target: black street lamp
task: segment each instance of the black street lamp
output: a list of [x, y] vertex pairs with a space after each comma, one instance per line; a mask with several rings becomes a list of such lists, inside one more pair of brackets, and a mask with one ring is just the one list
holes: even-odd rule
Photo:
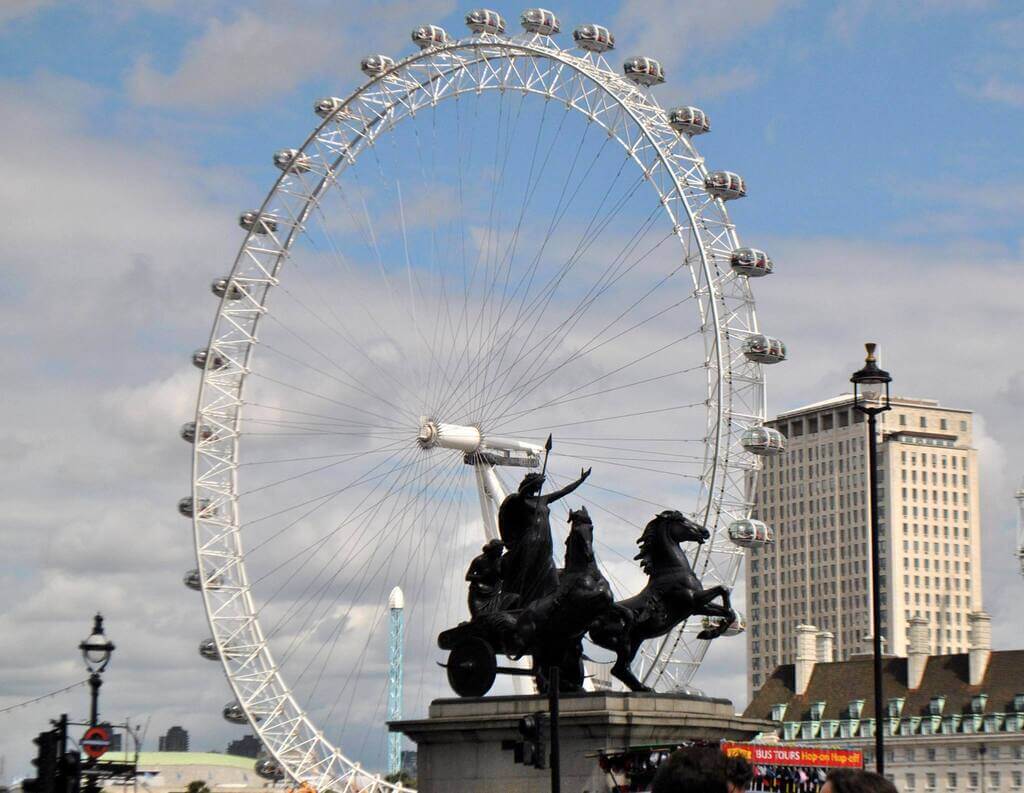
[[108, 664], [115, 646], [106, 636], [103, 629], [103, 618], [100, 614], [96, 614], [92, 631], [89, 637], [81, 642], [79, 646], [87, 668], [90, 673], [89, 683], [91, 690], [91, 705], [90, 726], [96, 726], [98, 722], [98, 699], [99, 689], [102, 684], [101, 674]]
[[[868, 458], [870, 497], [871, 578], [874, 681], [875, 739], [876, 771], [880, 774], [884, 773], [884, 740], [880, 582], [880, 554], [877, 467], [877, 447], [876, 416], [891, 409], [889, 387], [892, 379], [888, 372], [879, 368], [875, 358], [876, 343], [865, 343], [867, 354], [864, 366], [850, 377], [854, 387], [854, 408], [868, 417], [869, 452]], [[884, 385], [884, 395], [879, 387]]]

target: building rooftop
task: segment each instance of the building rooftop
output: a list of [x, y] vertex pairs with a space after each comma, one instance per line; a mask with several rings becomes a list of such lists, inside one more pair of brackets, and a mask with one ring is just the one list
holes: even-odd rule
[[[1018, 713], [1015, 697], [1024, 693], [1024, 650], [992, 651], [980, 686], [969, 685], [969, 654], [929, 656], [920, 685], [911, 691], [907, 687], [907, 658], [889, 657], [883, 659], [883, 684], [886, 701], [895, 698], [905, 698], [901, 716], [907, 718], [932, 715], [929, 707], [933, 698], [945, 697], [942, 716]], [[780, 665], [758, 691], [744, 713], [744, 717], [770, 719], [773, 705], [788, 702], [784, 720], [788, 722], [811, 720], [811, 703], [824, 702], [825, 706], [819, 718], [823, 720], [850, 719], [849, 706], [851, 701], [864, 700], [860, 719], [874, 719], [873, 692], [873, 662], [871, 656], [863, 656], [844, 661], [815, 663], [805, 694], [795, 695], [795, 664]], [[980, 710], [973, 710], [975, 695], [988, 695]]]
[[[138, 765], [142, 767], [165, 766], [228, 766], [240, 768], [251, 771], [254, 767], [254, 760], [251, 758], [213, 752], [173, 752], [143, 751], [138, 754]], [[115, 762], [131, 762], [134, 758], [134, 754], [130, 752], [107, 752], [100, 761]]]
[[[786, 418], [831, 407], [838, 407], [853, 402], [853, 394], [847, 393], [781, 412], [774, 417], [778, 419]], [[971, 414], [971, 410], [941, 406], [937, 399], [913, 398], [898, 396], [890, 396], [892, 406], [900, 406], [939, 409], [952, 412]]]

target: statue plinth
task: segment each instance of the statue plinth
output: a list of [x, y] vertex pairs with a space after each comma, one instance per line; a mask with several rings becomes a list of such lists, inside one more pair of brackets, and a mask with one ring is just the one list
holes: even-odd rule
[[[561, 695], [559, 706], [562, 790], [595, 793], [610, 790], [607, 775], [599, 769], [596, 754], [639, 746], [671, 744], [688, 740], [751, 740], [758, 732], [774, 730], [774, 723], [737, 716], [730, 700], [689, 695], [627, 692], [599, 692]], [[389, 729], [406, 734], [418, 747], [418, 790], [422, 793], [539, 793], [550, 790], [550, 772], [514, 763], [512, 751], [502, 749], [502, 741], [519, 740], [517, 725], [522, 716], [548, 710], [547, 697], [534, 695], [439, 699], [430, 704], [428, 719], [392, 722]]]

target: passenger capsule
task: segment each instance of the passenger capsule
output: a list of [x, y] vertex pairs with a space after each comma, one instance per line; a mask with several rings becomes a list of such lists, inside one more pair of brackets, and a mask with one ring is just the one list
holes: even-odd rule
[[773, 364], [786, 360], [786, 346], [781, 340], [768, 337], [762, 334], [755, 334], [747, 338], [743, 344], [743, 351], [748, 360], [765, 364]]
[[[727, 637], [739, 635], [745, 631], [746, 627], [745, 620], [742, 615], [736, 612], [736, 617], [721, 635]], [[722, 618], [703, 617], [702, 622], [702, 627], [706, 629], [718, 629], [722, 623]]]
[[279, 150], [273, 154], [273, 164], [280, 170], [290, 173], [304, 173], [311, 170], [311, 159], [308, 155], [293, 148]]
[[531, 8], [524, 11], [521, 16], [521, 24], [525, 31], [541, 35], [552, 35], [560, 32], [560, 22], [555, 14], [547, 9], [539, 8]]
[[650, 87], [665, 81], [663, 68], [659, 61], [648, 57], [640, 56], [627, 59], [623, 65], [624, 76], [633, 82], [643, 86]]
[[200, 642], [199, 647], [199, 655], [205, 659], [215, 661], [220, 659], [220, 655], [217, 649], [215, 639], [209, 638]]
[[230, 702], [225, 705], [222, 711], [223, 718], [230, 723], [243, 725], [249, 723], [244, 711], [240, 705], [236, 702]]
[[284, 777], [284, 773], [280, 766], [272, 758], [263, 758], [257, 760], [254, 766], [255, 773], [262, 778], [271, 781], [281, 781]]
[[753, 519], [740, 519], [729, 524], [728, 533], [730, 540], [736, 545], [747, 548], [763, 546], [774, 542], [774, 530], [761, 521]]
[[735, 249], [730, 256], [730, 265], [737, 274], [749, 277], [759, 277], [771, 274], [773, 270], [773, 263], [769, 256], [762, 250], [744, 247]]
[[741, 437], [741, 445], [747, 451], [758, 456], [774, 456], [784, 452], [786, 445], [786, 437], [776, 429], [762, 426], [753, 426], [744, 431]]
[[[209, 355], [207, 347], [195, 351], [192, 356], [192, 362], [195, 367], [204, 370], [207, 365], [207, 359]], [[210, 361], [210, 369], [217, 370], [222, 368], [227, 364], [227, 360], [222, 356], [215, 353]]]
[[424, 25], [413, 29], [411, 36], [412, 40], [421, 50], [444, 45], [449, 41], [448, 35], [442, 27], [435, 25]]
[[278, 225], [276, 218], [268, 216], [261, 216], [259, 212], [255, 211], [248, 211], [243, 213], [239, 217], [239, 225], [244, 229], [252, 232], [256, 234], [262, 234], [273, 233], [277, 231]]
[[[343, 100], [337, 97], [330, 96], [317, 99], [314, 103], [314, 111], [317, 116], [325, 119], [331, 116], [339, 110], [343, 104]], [[365, 64], [368, 59], [364, 59], [363, 64], [364, 64], [363, 71], [366, 72]], [[375, 57], [384, 57], [382, 56], [372, 56]]]
[[362, 72], [367, 75], [373, 77], [377, 77], [391, 69], [395, 66], [395, 60], [387, 55], [381, 54], [376, 54], [365, 57], [361, 62], [360, 68]]
[[744, 197], [746, 193], [745, 181], [737, 174], [726, 171], [716, 171], [710, 173], [705, 180], [705, 187], [712, 196], [725, 200], [731, 200]]
[[506, 25], [504, 20], [498, 12], [487, 9], [476, 9], [471, 11], [466, 15], [465, 20], [467, 26], [473, 33], [480, 34], [485, 33], [496, 35], [504, 33]]
[[228, 278], [218, 278], [211, 283], [211, 291], [218, 297], [224, 298], [225, 297], [229, 300], [238, 300], [244, 298], [244, 293], [237, 284], [233, 282]]
[[[197, 437], [196, 426], [196, 422], [187, 422], [181, 426], [179, 433], [182, 439], [189, 443], [195, 443]], [[204, 425], [198, 435], [199, 439], [204, 441], [208, 440], [215, 435], [212, 429]]]
[[198, 569], [193, 569], [186, 572], [183, 577], [183, 582], [186, 587], [195, 591], [201, 591], [202, 588], [200, 575]]
[[[192, 497], [185, 497], [179, 500], [177, 508], [180, 514], [190, 518], [194, 516], [195, 508], [194, 502]], [[217, 511], [216, 507], [211, 506], [211, 501], [208, 499], [200, 499], [199, 504], [200, 515], [204, 517], [209, 517], [216, 515]]]
[[594, 24], [588, 24], [577, 27], [572, 34], [576, 45], [581, 49], [593, 52], [602, 53], [612, 50], [615, 44], [613, 34], [605, 27]]
[[669, 125], [679, 132], [693, 136], [705, 133], [710, 130], [710, 123], [709, 118], [703, 110], [690, 106], [672, 108], [668, 113]]

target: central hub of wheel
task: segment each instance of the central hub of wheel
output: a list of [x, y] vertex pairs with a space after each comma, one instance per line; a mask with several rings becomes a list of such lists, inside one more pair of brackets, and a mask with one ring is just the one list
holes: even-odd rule
[[428, 449], [437, 447], [451, 449], [467, 453], [475, 452], [481, 447], [482, 437], [479, 427], [450, 424], [439, 422], [422, 417], [417, 437], [417, 441], [421, 448]]

